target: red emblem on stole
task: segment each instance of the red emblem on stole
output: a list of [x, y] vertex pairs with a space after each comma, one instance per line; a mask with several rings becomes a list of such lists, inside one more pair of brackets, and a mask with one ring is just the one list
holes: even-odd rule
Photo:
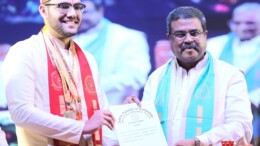
[[86, 90], [89, 94], [95, 95], [96, 93], [95, 84], [92, 76], [86, 76], [85, 80]]
[[55, 71], [51, 73], [51, 77], [52, 83], [51, 83], [55, 90], [60, 91], [62, 90], [62, 81], [58, 72], [56, 71]]

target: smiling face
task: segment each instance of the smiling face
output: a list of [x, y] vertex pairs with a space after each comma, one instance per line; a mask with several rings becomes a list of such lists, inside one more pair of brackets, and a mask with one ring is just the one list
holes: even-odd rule
[[[176, 37], [170, 37], [171, 45], [172, 50], [178, 61], [181, 66], [189, 66], [193, 67], [201, 60], [202, 60], [206, 51], [207, 33], [207, 31], [203, 31], [202, 25], [199, 19], [197, 18], [180, 18], [180, 19], [172, 21], [170, 26], [171, 30], [170, 34], [172, 34]], [[178, 34], [186, 34], [186, 36], [181, 39], [179, 38], [178, 40]], [[194, 32], [199, 34], [195, 35], [194, 36]]]
[[65, 12], [60, 8], [56, 5], [44, 5], [47, 4], [54, 4], [65, 3], [69, 3], [72, 5], [79, 3], [81, 3], [81, 1], [79, 0], [52, 0], [44, 4], [41, 4], [39, 8], [41, 14], [44, 19], [45, 24], [52, 35], [60, 39], [64, 39], [69, 38], [76, 34], [81, 23], [82, 15], [82, 13], [78, 10], [76, 10], [72, 7], [69, 8], [68, 11]]

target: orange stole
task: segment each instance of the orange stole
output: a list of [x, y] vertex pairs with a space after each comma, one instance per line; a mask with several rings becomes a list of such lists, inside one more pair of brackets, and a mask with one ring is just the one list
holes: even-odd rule
[[[81, 76], [85, 100], [88, 113], [88, 118], [90, 119], [92, 115], [93, 115], [95, 110], [99, 110], [100, 109], [97, 96], [95, 84], [89, 64], [84, 54], [77, 44], [74, 41], [75, 49], [77, 54], [78, 60], [80, 66]], [[60, 109], [62, 108], [61, 106], [59, 97], [64, 94], [62, 88], [61, 78], [57, 69], [52, 63], [47, 49], [47, 45], [45, 43], [48, 62], [48, 76], [49, 88], [50, 106], [50, 110], [52, 114], [60, 116], [64, 116]], [[102, 145], [102, 130], [100, 127], [100, 129], [93, 134], [92, 133], [92, 138], [94, 146], [97, 146]], [[60, 146], [64, 145], [64, 142], [57, 140], [54, 139], [54, 146]], [[76, 146], [75, 144], [71, 144], [71, 146]]]

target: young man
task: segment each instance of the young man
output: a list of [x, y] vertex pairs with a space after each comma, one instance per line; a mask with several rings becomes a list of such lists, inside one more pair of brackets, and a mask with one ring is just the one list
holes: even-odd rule
[[[250, 143], [252, 135], [252, 117], [245, 79], [242, 73], [234, 67], [224, 62], [214, 59], [206, 50], [207, 35], [206, 20], [204, 14], [199, 10], [193, 7], [179, 7], [170, 12], [167, 18], [167, 36], [171, 44], [171, 48], [174, 55], [172, 59], [151, 74], [145, 86], [143, 100], [150, 100], [154, 101], [161, 123], [161, 125], [169, 146], [203, 146], [214, 145], [221, 146], [221, 141], [234, 141], [237, 145]], [[138, 103], [137, 98], [133, 99], [129, 97], [125, 102], [129, 103], [134, 101]]]
[[45, 25], [41, 31], [36, 35], [31, 36], [29, 39], [19, 42], [12, 46], [6, 58], [4, 65], [4, 77], [6, 94], [8, 102], [8, 107], [12, 118], [16, 126], [18, 145], [33, 146], [42, 146], [53, 145], [57, 146], [64, 145], [92, 145], [96, 146], [117, 144], [116, 140], [111, 139], [111, 131], [114, 126], [114, 119], [111, 113], [107, 109], [108, 103], [100, 83], [96, 64], [93, 57], [87, 53], [84, 54], [80, 47], [70, 38], [77, 33], [85, 6], [80, 0], [42, 0], [39, 7], [39, 11], [44, 20]]

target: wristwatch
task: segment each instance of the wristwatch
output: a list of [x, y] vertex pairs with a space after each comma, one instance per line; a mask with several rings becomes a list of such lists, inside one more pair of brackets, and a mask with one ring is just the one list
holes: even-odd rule
[[196, 136], [195, 139], [195, 146], [200, 146], [200, 141]]

